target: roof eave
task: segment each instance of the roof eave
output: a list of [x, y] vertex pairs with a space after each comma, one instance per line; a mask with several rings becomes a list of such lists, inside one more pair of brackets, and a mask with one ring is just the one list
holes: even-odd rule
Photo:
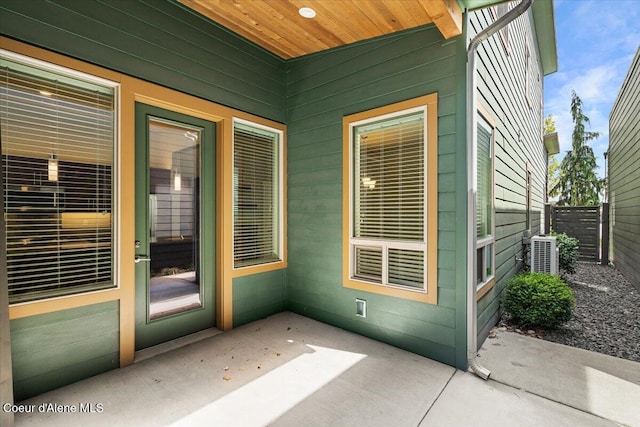
[[558, 136], [557, 131], [549, 134], [544, 135], [543, 141], [548, 155], [554, 155], [560, 152]]
[[554, 10], [553, 0], [535, 0], [532, 7], [533, 11], [533, 17], [536, 33], [543, 73], [545, 76], [558, 71], [558, 64]]
[[[540, 52], [543, 75], [547, 75], [556, 72], [558, 67], [554, 10], [553, 0], [535, 0], [532, 6], [533, 18], [536, 36]], [[458, 0], [461, 6], [470, 11], [496, 5], [504, 2], [507, 0]]]
[[461, 6], [461, 7], [465, 8], [470, 11], [481, 9], [486, 7], [495, 5], [501, 3], [507, 2], [512, 0], [458, 0]]

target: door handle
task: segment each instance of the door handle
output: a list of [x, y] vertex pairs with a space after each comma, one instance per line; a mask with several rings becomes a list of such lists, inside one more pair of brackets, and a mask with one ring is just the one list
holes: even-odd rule
[[135, 255], [134, 261], [135, 263], [144, 262], [150, 262], [151, 260], [151, 258], [146, 255]]

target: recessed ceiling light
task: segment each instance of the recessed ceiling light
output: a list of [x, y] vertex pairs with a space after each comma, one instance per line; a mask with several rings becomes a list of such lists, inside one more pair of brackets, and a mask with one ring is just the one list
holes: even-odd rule
[[315, 10], [309, 7], [303, 7], [299, 9], [299, 14], [304, 17], [307, 18], [313, 18], [317, 15], [316, 14]]

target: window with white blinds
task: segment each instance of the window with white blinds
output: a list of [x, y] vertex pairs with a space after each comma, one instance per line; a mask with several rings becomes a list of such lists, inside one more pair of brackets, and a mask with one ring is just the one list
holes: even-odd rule
[[234, 119], [233, 146], [233, 216], [234, 248], [234, 267], [238, 268], [281, 261], [283, 240], [282, 205], [282, 153], [281, 140], [282, 135], [280, 131], [252, 123]]
[[351, 125], [352, 133], [352, 232], [351, 240], [352, 266], [351, 278], [379, 284], [421, 289], [425, 289], [426, 208], [425, 123], [425, 107], [409, 111], [404, 111], [381, 118], [375, 118]]
[[0, 104], [4, 203], [9, 291], [10, 302], [15, 303], [105, 288], [114, 286], [113, 271], [113, 168], [115, 129], [115, 84], [2, 51], [0, 58]]
[[476, 221], [477, 237], [479, 240], [492, 235], [493, 187], [493, 166], [492, 143], [492, 130], [488, 123], [479, 116], [477, 130], [477, 201], [476, 208], [477, 212]]
[[476, 215], [477, 263], [477, 283], [479, 287], [487, 283], [494, 275], [495, 257], [493, 247], [494, 242], [493, 229], [494, 218], [493, 199], [493, 172], [494, 166], [493, 143], [493, 130], [491, 126], [482, 116], [478, 115], [477, 134], [477, 156], [476, 160], [477, 170]]

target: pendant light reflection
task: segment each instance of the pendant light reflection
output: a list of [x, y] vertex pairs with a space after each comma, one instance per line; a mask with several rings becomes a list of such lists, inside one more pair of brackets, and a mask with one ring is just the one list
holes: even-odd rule
[[181, 174], [178, 169], [174, 169], [173, 172], [173, 187], [175, 191], [181, 191]]
[[[377, 181], [368, 176], [366, 169], [366, 165], [368, 165], [367, 156], [367, 149], [361, 151], [363, 156], [362, 162], [365, 166], [365, 170], [363, 171], [365, 176], [361, 178], [362, 184], [365, 188], [371, 190], [375, 189], [375, 185]], [[359, 137], [361, 145], [365, 145], [367, 141], [368, 135], [362, 133]]]
[[58, 180], [58, 165], [59, 167], [58, 160], [56, 154], [52, 153], [50, 153], [48, 161], [48, 180], [50, 181], [57, 182]]
[[377, 181], [372, 179], [369, 177], [363, 177], [362, 179], [362, 183], [364, 187], [373, 190], [371, 189], [375, 189], [375, 185]]

